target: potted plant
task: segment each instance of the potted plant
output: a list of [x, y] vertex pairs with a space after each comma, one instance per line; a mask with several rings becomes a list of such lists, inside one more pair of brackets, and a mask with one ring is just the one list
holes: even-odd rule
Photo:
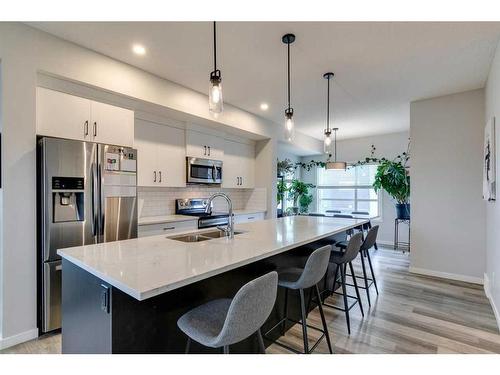
[[308, 211], [309, 207], [313, 200], [313, 198], [312, 194], [303, 194], [305, 195], [301, 195], [299, 199], [299, 207], [300, 213], [308, 213]]
[[287, 159], [285, 159], [281, 161], [277, 158], [277, 173], [278, 177], [282, 177], [295, 171], [295, 166], [294, 164], [291, 160], [286, 158]]
[[305, 183], [299, 180], [293, 179], [290, 187], [289, 192], [293, 198], [293, 203], [292, 212], [297, 215], [299, 211], [299, 199], [305, 195], [309, 195], [309, 188], [315, 188], [315, 185], [309, 183]]
[[377, 192], [381, 189], [385, 190], [390, 196], [396, 200], [396, 215], [398, 219], [410, 219], [410, 205], [409, 201], [410, 195], [410, 177], [407, 169], [400, 158], [396, 158], [395, 160], [381, 160], [376, 173], [373, 185], [375, 191]]
[[359, 161], [351, 166], [357, 166], [369, 164], [378, 164], [377, 170], [373, 186], [376, 192], [382, 189], [386, 191], [396, 202], [396, 218], [410, 220], [410, 180], [409, 169], [407, 165], [410, 158], [409, 150], [411, 145], [408, 143], [407, 151], [399, 155], [395, 158], [391, 160], [384, 158], [376, 158], [374, 155], [376, 149], [374, 145], [371, 146], [371, 157], [367, 157], [364, 161]]

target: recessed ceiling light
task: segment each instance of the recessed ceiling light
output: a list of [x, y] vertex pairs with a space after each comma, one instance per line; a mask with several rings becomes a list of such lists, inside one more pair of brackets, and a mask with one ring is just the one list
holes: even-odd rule
[[134, 44], [132, 48], [133, 52], [138, 55], [145, 55], [146, 51], [145, 47], [141, 45], [137, 44]]
[[261, 103], [260, 105], [260, 109], [265, 111], [268, 110], [269, 106], [267, 103]]

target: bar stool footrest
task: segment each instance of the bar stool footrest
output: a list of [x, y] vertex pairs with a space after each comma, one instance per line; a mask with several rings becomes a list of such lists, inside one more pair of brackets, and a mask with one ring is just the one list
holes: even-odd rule
[[280, 342], [277, 340], [273, 340], [268, 337], [269, 333], [285, 322], [289, 321], [296, 324], [302, 324], [301, 321], [297, 321], [288, 317], [284, 317], [276, 324], [263, 335], [264, 339], [276, 344], [297, 354], [310, 354], [314, 351], [321, 341], [325, 336], [325, 331], [317, 327], [305, 323], [306, 327], [317, 331], [322, 333], [319, 339], [318, 339], [307, 353], [300, 351]]

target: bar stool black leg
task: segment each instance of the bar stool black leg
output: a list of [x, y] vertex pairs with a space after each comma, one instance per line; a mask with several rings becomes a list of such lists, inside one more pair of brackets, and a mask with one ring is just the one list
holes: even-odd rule
[[376, 291], [377, 295], [379, 294], [377, 285], [373, 269], [371, 260], [370, 255], [368, 250], [366, 250], [366, 252], [370, 269], [372, 278]]
[[341, 273], [342, 285], [343, 296], [345, 313], [348, 330], [348, 334], [350, 334], [350, 324], [349, 311], [349, 307], [347, 297], [346, 284], [346, 280], [345, 273], [343, 265], [339, 265]]
[[314, 288], [316, 293], [316, 297], [318, 300], [318, 305], [322, 322], [325, 333], [326, 339], [330, 354], [333, 354], [332, 346], [331, 343], [325, 318], [324, 313], [322, 306], [320, 292], [319, 294], [319, 289], [317, 285], [316, 284]]
[[304, 353], [309, 354], [309, 348], [307, 334], [306, 318], [305, 305], [305, 300], [304, 293], [303, 289], [300, 289], [299, 292], [300, 293], [301, 307], [302, 328], [303, 332], [304, 352]]
[[365, 289], [367, 296], [368, 303], [371, 308], [371, 302], [370, 298], [368, 280], [366, 270], [365, 262], [364, 260], [364, 256], [362, 252], [360, 252], [361, 261], [363, 274], [364, 281], [365, 285]]
[[[368, 230], [372, 228], [371, 221], [368, 221], [367, 225], [368, 229]], [[374, 246], [375, 250], [378, 250], [378, 246], [376, 242], [375, 241]]]
[[336, 289], [335, 289], [338, 277], [338, 273], [340, 265], [336, 265], [336, 269], [333, 281], [332, 288], [332, 293], [335, 292]]
[[362, 316], [364, 317], [364, 313], [360, 295], [357, 283], [356, 278], [353, 267], [352, 262], [349, 262], [349, 266], [353, 281], [357, 298]]
[[284, 336], [286, 332], [286, 323], [288, 315], [288, 290], [289, 289], [285, 288], [285, 296], [284, 313], [284, 317], [282, 329], [282, 336]]
[[257, 336], [259, 345], [259, 349], [262, 355], [266, 353], [265, 348], [265, 347], [261, 331], [261, 329], [260, 328], [257, 332]]
[[188, 354], [190, 350], [191, 339], [192, 338], [188, 337], [185, 349], [185, 354]]

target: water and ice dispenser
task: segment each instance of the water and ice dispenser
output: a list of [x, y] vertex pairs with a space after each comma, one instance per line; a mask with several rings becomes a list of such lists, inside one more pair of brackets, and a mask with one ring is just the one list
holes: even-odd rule
[[53, 177], [52, 180], [53, 223], [64, 222], [84, 221], [84, 177]]

